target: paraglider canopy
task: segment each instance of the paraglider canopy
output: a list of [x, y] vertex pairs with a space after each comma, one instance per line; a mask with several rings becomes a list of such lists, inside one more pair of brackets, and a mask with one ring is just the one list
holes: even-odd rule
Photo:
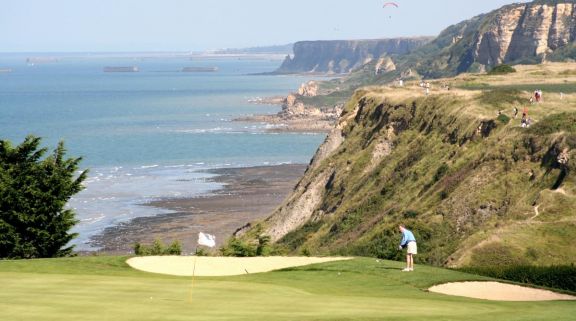
[[[383, 6], [383, 8], [392, 7], [399, 8], [399, 5], [397, 3], [393, 2], [385, 2]], [[390, 20], [392, 17], [393, 16], [389, 16]]]

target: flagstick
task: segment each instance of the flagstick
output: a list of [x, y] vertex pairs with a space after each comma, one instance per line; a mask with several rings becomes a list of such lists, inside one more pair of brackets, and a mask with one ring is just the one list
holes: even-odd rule
[[196, 248], [195, 254], [193, 267], [193, 271], [190, 288], [189, 295], [189, 303], [192, 303], [192, 296], [194, 281], [196, 265], [197, 257], [197, 250]]

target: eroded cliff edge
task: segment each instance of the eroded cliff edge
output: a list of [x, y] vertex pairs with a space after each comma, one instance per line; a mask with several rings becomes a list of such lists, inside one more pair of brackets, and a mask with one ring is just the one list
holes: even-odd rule
[[457, 87], [473, 80], [494, 85], [488, 90], [443, 89], [434, 81], [431, 96], [425, 96], [415, 83], [408, 83], [405, 88], [373, 87], [358, 90], [345, 107], [337, 125], [317, 152], [306, 173], [291, 195], [268, 219], [236, 234], [250, 241], [256, 234], [269, 236], [278, 249], [293, 253], [364, 255], [393, 259], [398, 258], [396, 225], [401, 222], [412, 227], [421, 241], [420, 261], [440, 265], [479, 265], [494, 257], [507, 258], [507, 262], [545, 264], [573, 262], [574, 252], [564, 246], [576, 232], [576, 179], [573, 173], [576, 168], [576, 95], [547, 95], [546, 102], [531, 108], [530, 113], [536, 125], [528, 129], [519, 127], [519, 118], [513, 119], [513, 109], [525, 104], [531, 93], [507, 89], [508, 81], [526, 81], [528, 75], [537, 80], [534, 86], [557, 77], [558, 83], [576, 81], [575, 77], [562, 73], [570, 65], [519, 67], [519, 74], [511, 76], [468, 75], [450, 80]]

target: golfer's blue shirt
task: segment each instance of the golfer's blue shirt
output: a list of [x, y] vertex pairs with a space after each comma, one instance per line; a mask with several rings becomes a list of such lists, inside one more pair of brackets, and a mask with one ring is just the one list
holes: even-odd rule
[[413, 241], [416, 242], [416, 240], [412, 232], [406, 229], [402, 232], [403, 236], [402, 240], [400, 244], [403, 247], [408, 244], [408, 243]]

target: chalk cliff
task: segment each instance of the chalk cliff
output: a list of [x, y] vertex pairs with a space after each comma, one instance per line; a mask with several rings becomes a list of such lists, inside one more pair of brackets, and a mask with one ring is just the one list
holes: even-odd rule
[[296, 43], [293, 48], [294, 56], [288, 56], [276, 73], [284, 74], [297, 73], [315, 73], [346, 74], [364, 65], [373, 61], [378, 61], [380, 58], [391, 55], [402, 55], [406, 54], [430, 41], [430, 38], [423, 37], [421, 38], [411, 38], [368, 40], [340, 41], [305, 41]]
[[536, 58], [545, 59], [548, 54], [573, 42], [576, 35], [576, 4], [566, 2], [560, 3], [555, 2], [538, 2], [508, 6], [495, 13], [493, 24], [489, 24], [484, 31], [475, 38], [476, 47], [474, 53], [475, 60], [484, 65], [493, 65], [508, 62], [512, 62], [528, 58]]
[[503, 63], [509, 64], [524, 63], [541, 63], [549, 60], [556, 61], [564, 61], [576, 58], [576, 50], [572, 50], [576, 39], [576, 4], [570, 0], [562, 1], [536, 1], [528, 3], [507, 5], [490, 13], [478, 16], [448, 28], [426, 47], [422, 48], [422, 52], [437, 52], [424, 58], [419, 53], [402, 61], [406, 64], [417, 66], [419, 73], [427, 77], [446, 76], [470, 71], [474, 72], [483, 71]]

